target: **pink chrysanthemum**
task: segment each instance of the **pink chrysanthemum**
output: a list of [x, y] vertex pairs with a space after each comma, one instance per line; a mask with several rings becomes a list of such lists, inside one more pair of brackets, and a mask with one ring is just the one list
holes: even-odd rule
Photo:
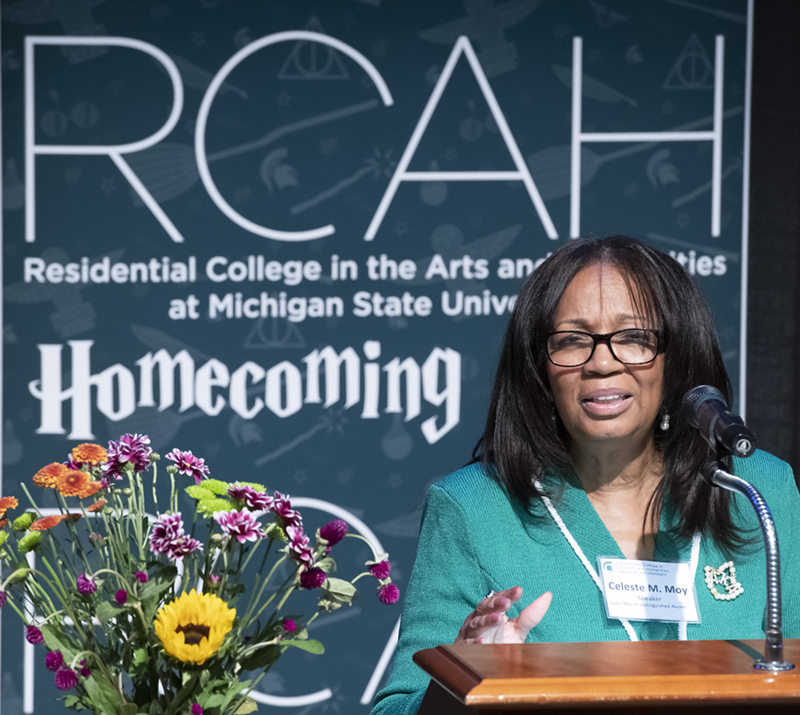
[[25, 637], [27, 641], [33, 645], [38, 645], [44, 643], [44, 637], [40, 629], [36, 626], [32, 625], [28, 625], [25, 629]]
[[330, 522], [321, 528], [319, 534], [321, 538], [328, 542], [328, 546], [334, 546], [340, 542], [348, 532], [348, 525], [344, 520], [338, 519]]
[[171, 514], [165, 514], [161, 516], [153, 523], [153, 527], [150, 538], [150, 547], [152, 552], [156, 554], [164, 554], [169, 553], [174, 543], [181, 538], [184, 534], [182, 515], [178, 512]]
[[45, 658], [45, 667], [49, 670], [53, 671], [57, 671], [61, 666], [63, 662], [63, 655], [59, 650], [48, 652]]
[[286, 529], [286, 534], [289, 540], [288, 548], [290, 557], [306, 565], [307, 567], [312, 565], [314, 560], [313, 551], [308, 547], [309, 541], [308, 536], [304, 534], [302, 528], [289, 525]]
[[250, 511], [269, 511], [272, 507], [273, 499], [264, 492], [260, 492], [247, 485], [242, 485], [237, 483], [227, 489], [227, 493], [233, 500], [244, 504]]
[[233, 510], [229, 512], [218, 512], [214, 513], [214, 518], [225, 534], [237, 539], [241, 543], [248, 541], [254, 541], [263, 537], [263, 533], [261, 526], [249, 512]]
[[153, 450], [149, 447], [150, 439], [146, 435], [134, 434], [126, 434], [121, 436], [119, 441], [110, 441], [108, 449], [108, 459], [103, 468], [105, 474], [114, 476], [118, 481], [130, 463], [134, 472], [143, 472], [151, 466], [150, 456]]
[[384, 580], [390, 575], [391, 569], [391, 564], [387, 559], [372, 565], [368, 569], [371, 575], [380, 580]]
[[167, 553], [168, 557], [173, 561], [183, 557], [197, 550], [202, 550], [202, 545], [199, 540], [192, 538], [187, 535], [183, 535], [173, 543]]
[[272, 508], [278, 519], [279, 525], [285, 529], [289, 526], [302, 527], [302, 518], [299, 512], [291, 507], [290, 499], [289, 495], [283, 495], [276, 491], [274, 496]]
[[78, 683], [78, 674], [70, 668], [66, 667], [60, 667], [55, 674], [55, 683], [57, 688], [63, 691], [73, 689]]
[[84, 574], [80, 574], [76, 580], [76, 587], [81, 594], [87, 595], [91, 595], [98, 589], [92, 577], [88, 577]]
[[381, 602], [387, 605], [395, 604], [399, 599], [400, 595], [399, 588], [393, 583], [389, 583], [378, 587], [378, 597]]
[[191, 451], [183, 452], [177, 449], [174, 449], [166, 455], [166, 458], [174, 462], [178, 468], [179, 473], [193, 476], [198, 486], [204, 477], [208, 476], [209, 472], [209, 468], [204, 464], [204, 459], [194, 456]]
[[300, 575], [300, 585], [306, 589], [314, 589], [322, 586], [327, 577], [324, 571], [316, 566], [303, 571]]

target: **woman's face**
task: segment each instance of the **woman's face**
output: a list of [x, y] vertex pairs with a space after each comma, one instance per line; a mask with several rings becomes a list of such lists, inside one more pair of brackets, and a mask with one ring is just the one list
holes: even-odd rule
[[[629, 439], [631, 447], [641, 447], [652, 441], [654, 424], [661, 403], [664, 362], [663, 354], [659, 354], [654, 361], [643, 365], [626, 365], [615, 359], [607, 345], [598, 343], [589, 362], [577, 367], [559, 367], [547, 361], [547, 373], [557, 411], [569, 435], [578, 447], [590, 450], [616, 439], [622, 448]], [[637, 312], [622, 276], [615, 267], [605, 264], [596, 264], [581, 270], [572, 280], [563, 295], [555, 315], [554, 331], [573, 330], [601, 334], [632, 328], [659, 328], [647, 317]]]

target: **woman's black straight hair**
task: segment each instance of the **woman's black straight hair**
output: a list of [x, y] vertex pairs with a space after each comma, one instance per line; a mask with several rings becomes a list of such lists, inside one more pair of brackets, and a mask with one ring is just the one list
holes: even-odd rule
[[[662, 453], [666, 472], [651, 501], [649, 513], [658, 515], [663, 498], [667, 494], [682, 516], [681, 536], [690, 537], [697, 529], [710, 535], [721, 547], [736, 548], [742, 541], [732, 524], [729, 492], [709, 486], [699, 474], [709, 449], [697, 430], [690, 427], [682, 415], [683, 394], [696, 385], [710, 385], [720, 390], [731, 403], [732, 390], [720, 351], [709, 307], [693, 280], [674, 258], [627, 236], [612, 236], [601, 239], [576, 239], [561, 247], [530, 275], [521, 288], [505, 334], [484, 433], [473, 451], [473, 461], [480, 461], [518, 500], [528, 507], [541, 496], [533, 485], [533, 478], [573, 470], [562, 423], [553, 420], [554, 404], [546, 370], [545, 336], [554, 329], [554, 319], [561, 297], [576, 274], [591, 265], [602, 264], [615, 267], [628, 285], [633, 302], [660, 332], [660, 347], [665, 356], [661, 408], [653, 429], [655, 445]], [[669, 431], [661, 431], [658, 424], [664, 412], [670, 415]]]

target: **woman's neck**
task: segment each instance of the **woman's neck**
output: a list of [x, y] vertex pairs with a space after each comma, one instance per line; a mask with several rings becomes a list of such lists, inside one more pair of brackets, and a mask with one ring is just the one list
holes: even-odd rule
[[648, 444], [633, 449], [630, 444], [620, 447], [604, 443], [601, 448], [588, 450], [572, 449], [573, 461], [578, 478], [591, 503], [626, 557], [632, 559], [652, 560], [659, 513], [651, 513], [647, 519], [651, 499], [663, 476], [664, 468], [662, 457], [651, 440]]

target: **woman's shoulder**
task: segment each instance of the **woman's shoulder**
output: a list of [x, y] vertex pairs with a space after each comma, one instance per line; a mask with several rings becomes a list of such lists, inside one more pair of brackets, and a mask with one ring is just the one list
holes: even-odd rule
[[762, 450], [756, 450], [750, 457], [743, 459], [733, 457], [734, 473], [747, 481], [761, 482], [768, 481], [776, 485], [794, 484], [794, 476], [791, 466], [779, 458]]
[[788, 498], [794, 499], [797, 495], [798, 488], [793, 471], [790, 465], [772, 454], [761, 450], [757, 450], [750, 457], [743, 459], [733, 458], [733, 473], [750, 483], [762, 493], [770, 505], [776, 505]]
[[508, 498], [505, 490], [491, 474], [491, 468], [479, 463], [473, 463], [453, 472], [434, 483], [431, 487], [429, 493], [429, 500], [444, 494], [466, 511], [473, 509], [485, 509], [488, 502], [508, 503]]

